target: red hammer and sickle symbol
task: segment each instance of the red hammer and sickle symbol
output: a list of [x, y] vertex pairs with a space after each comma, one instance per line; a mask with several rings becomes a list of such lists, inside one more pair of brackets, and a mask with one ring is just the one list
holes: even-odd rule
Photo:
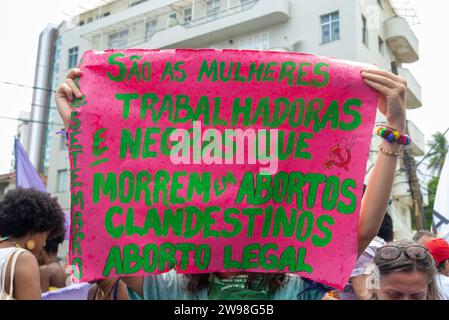
[[[324, 168], [331, 169], [333, 165], [337, 166], [338, 167], [343, 168], [347, 171], [349, 171], [349, 167], [348, 166], [352, 159], [351, 149], [352, 145], [352, 143], [350, 147], [346, 146], [344, 150], [338, 145], [334, 146], [330, 151], [330, 159], [324, 164]], [[346, 159], [344, 156], [344, 152], [342, 151], [346, 151]]]

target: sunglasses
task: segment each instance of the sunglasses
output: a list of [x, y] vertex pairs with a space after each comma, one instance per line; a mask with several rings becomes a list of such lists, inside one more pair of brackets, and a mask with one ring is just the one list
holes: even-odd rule
[[404, 251], [407, 257], [414, 260], [425, 260], [428, 256], [428, 251], [425, 247], [418, 245], [412, 245], [405, 247], [400, 247], [392, 245], [386, 245], [378, 250], [378, 253], [381, 258], [385, 260], [395, 260], [399, 258]]

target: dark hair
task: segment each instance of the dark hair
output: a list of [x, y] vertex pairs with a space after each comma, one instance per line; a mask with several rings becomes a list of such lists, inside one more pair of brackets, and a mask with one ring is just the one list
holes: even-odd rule
[[[251, 288], [256, 280], [262, 279], [262, 283], [268, 287], [268, 292], [273, 293], [279, 289], [286, 281], [287, 278], [285, 273], [248, 273], [247, 283], [246, 284], [247, 288]], [[206, 288], [207, 290], [209, 287], [209, 283], [210, 273], [206, 273], [202, 274], [186, 274], [187, 282], [185, 290], [192, 293], [196, 293], [201, 290]]]
[[377, 235], [381, 238], [386, 242], [390, 242], [394, 240], [393, 223], [391, 216], [387, 213], [386, 213]]
[[58, 235], [60, 236], [52, 237], [51, 239], [47, 239], [46, 244], [44, 248], [45, 251], [50, 254], [57, 254], [59, 245], [60, 244], [64, 241], [64, 236]]
[[413, 237], [413, 241], [417, 242], [421, 240], [422, 237], [427, 236], [435, 238], [438, 237], [435, 234], [429, 231], [425, 230], [420, 230], [416, 232], [416, 233]]
[[64, 234], [64, 224], [65, 216], [56, 199], [51, 197], [50, 194], [33, 189], [19, 188], [8, 192], [0, 203], [0, 236], [12, 236], [18, 238], [25, 236], [29, 233], [33, 234], [45, 232], [49, 232], [48, 238], [52, 238], [56, 235]]
[[437, 268], [439, 272], [443, 272], [445, 268], [445, 264], [447, 260], [448, 261], [449, 259], [447, 259], [445, 260], [440, 262], [437, 266]]

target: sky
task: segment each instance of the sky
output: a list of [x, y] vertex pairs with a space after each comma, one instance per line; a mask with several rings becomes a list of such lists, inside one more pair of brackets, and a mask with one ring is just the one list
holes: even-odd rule
[[[449, 98], [444, 94], [449, 93], [448, 87], [449, 64], [445, 62], [448, 58], [449, 48], [448, 36], [444, 34], [448, 29], [443, 22], [447, 19], [445, 16], [449, 9], [449, 1], [445, 0], [409, 0], [415, 10], [421, 23], [412, 27], [419, 41], [420, 51], [420, 59], [416, 62], [406, 66], [421, 85], [423, 106], [421, 108], [413, 110], [408, 110], [408, 118], [415, 123], [425, 135], [426, 140], [430, 139], [432, 134], [438, 131], [443, 132], [449, 128]], [[449, 132], [446, 136], [449, 140]]]
[[[39, 34], [48, 23], [58, 24], [75, 10], [92, 7], [96, 0], [31, 0], [13, 1], [0, 1], [0, 24], [2, 47], [0, 51], [0, 97], [1, 101], [0, 110], [0, 174], [10, 172], [12, 165], [13, 138], [17, 130], [17, 121], [6, 119], [4, 117], [18, 118], [20, 111], [31, 111], [32, 89], [2, 84], [1, 82], [10, 82], [33, 86]], [[408, 111], [408, 118], [414, 122], [425, 135], [426, 140], [430, 139], [432, 134], [438, 131], [444, 132], [449, 126], [449, 99], [444, 95], [449, 92], [447, 87], [449, 72], [449, 65], [445, 62], [448, 57], [449, 49], [448, 36], [444, 33], [448, 30], [445, 24], [449, 10], [449, 0], [409, 0], [419, 17], [420, 23], [412, 27], [420, 42], [420, 61], [406, 66], [422, 86], [423, 108]]]
[[0, 96], [1, 101], [0, 110], [0, 174], [10, 172], [12, 168], [14, 136], [17, 132], [18, 121], [3, 118], [19, 118], [19, 111], [31, 111], [32, 96], [33, 90], [29, 88], [23, 88], [11, 85], [6, 85], [1, 82], [9, 82], [33, 86], [39, 35], [49, 22], [58, 25], [62, 21], [68, 19], [68, 15], [73, 14], [77, 11], [82, 11], [82, 8], [88, 9], [94, 7], [95, 3], [101, 3], [101, 0], [24, 0], [20, 1], [2, 0], [0, 4], [0, 32], [2, 43], [0, 53]]

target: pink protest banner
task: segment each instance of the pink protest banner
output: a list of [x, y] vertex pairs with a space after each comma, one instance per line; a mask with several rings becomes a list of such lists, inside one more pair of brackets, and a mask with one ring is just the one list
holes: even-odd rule
[[75, 277], [83, 281], [107, 277], [164, 273], [172, 268], [182, 273], [227, 272], [242, 270], [250, 272], [285, 272], [294, 273], [341, 289], [348, 279], [356, 259], [357, 245], [357, 224], [366, 165], [378, 98], [377, 93], [364, 84], [360, 74], [361, 65], [323, 57], [293, 53], [224, 50], [136, 50], [86, 52], [80, 64], [83, 73], [78, 82], [85, 97], [72, 101], [73, 112], [69, 134], [71, 170], [72, 220], [70, 255]]

